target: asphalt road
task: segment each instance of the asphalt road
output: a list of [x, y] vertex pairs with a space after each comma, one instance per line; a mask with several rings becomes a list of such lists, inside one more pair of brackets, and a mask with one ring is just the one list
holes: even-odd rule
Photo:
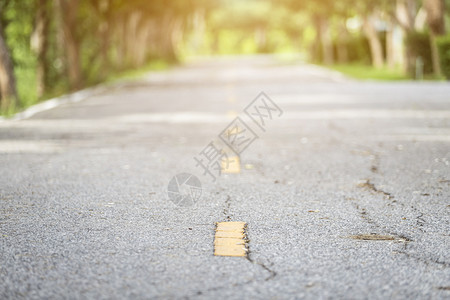
[[[140, 80], [117, 84], [83, 101], [39, 113], [27, 120], [0, 122], [0, 298], [5, 299], [79, 299], [226, 299], [368, 298], [373, 299], [450, 298], [450, 84], [439, 82], [368, 82], [354, 81], [322, 68], [304, 64], [285, 64], [269, 56], [201, 60], [166, 72], [150, 74]], [[194, 160], [212, 142], [220, 146], [220, 134], [237, 115], [258, 137], [240, 154], [240, 174], [222, 174], [213, 181]], [[215, 221], [242, 221], [247, 223], [249, 258], [213, 256]], [[194, 174], [202, 183], [202, 195], [193, 206], [177, 206], [168, 199], [167, 186], [173, 176], [183, 172]], [[245, 115], [244, 110], [262, 90], [284, 113], [267, 120], [263, 131]]]

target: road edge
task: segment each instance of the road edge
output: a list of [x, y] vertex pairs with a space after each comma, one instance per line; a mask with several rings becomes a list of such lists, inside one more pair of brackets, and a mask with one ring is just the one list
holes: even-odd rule
[[0, 116], [0, 122], [17, 121], [27, 119], [38, 113], [52, 109], [60, 106], [65, 104], [76, 103], [84, 100], [88, 98], [102, 93], [108, 90], [113, 86], [120, 86], [120, 83], [104, 83], [77, 91], [72, 93], [67, 94], [57, 97], [45, 100], [29, 107], [23, 111], [16, 113], [12, 117], [8, 117]]

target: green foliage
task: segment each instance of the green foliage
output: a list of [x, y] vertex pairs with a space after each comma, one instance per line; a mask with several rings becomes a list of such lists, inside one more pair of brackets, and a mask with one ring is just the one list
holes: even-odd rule
[[171, 66], [167, 61], [160, 59], [155, 59], [138, 69], [131, 69], [121, 72], [117, 72], [109, 74], [105, 80], [105, 82], [116, 82], [120, 80], [129, 80], [136, 79], [141, 77], [150, 71], [162, 71], [167, 69]]
[[391, 70], [387, 68], [377, 69], [369, 65], [365, 64], [353, 63], [355, 64], [340, 64], [331, 66], [331, 68], [337, 71], [344, 73], [344, 74], [357, 79], [365, 79], [387, 81], [405, 80], [409, 78], [400, 71], [398, 70]]
[[439, 37], [438, 37], [436, 41], [438, 46], [440, 58], [442, 72], [445, 77], [450, 80], [450, 35]]
[[[4, 30], [6, 40], [14, 66], [14, 70], [16, 78], [19, 101], [13, 109], [19, 109], [28, 106], [36, 101], [36, 88], [35, 79], [36, 57], [30, 47], [30, 39], [33, 28], [33, 16], [34, 1], [30, 0], [25, 0], [21, 1], [6, 1], [1, 3], [1, 20]], [[11, 112], [10, 108], [6, 113]]]
[[351, 35], [348, 40], [345, 44], [348, 54], [348, 63], [370, 64], [371, 62], [370, 49], [369, 44], [367, 40], [364, 36], [358, 35]]
[[[120, 76], [133, 76], [141, 73], [129, 70], [138, 68], [144, 70], [154, 70], [166, 68], [168, 63], [163, 59], [176, 59], [177, 51], [172, 34], [175, 30], [177, 35], [184, 35], [190, 27], [190, 16], [198, 10], [208, 11], [216, 5], [214, 1], [200, 0], [195, 1], [177, 0], [105, 0], [101, 1], [79, 0], [79, 5], [69, 5], [72, 11], [65, 10], [57, 3], [72, 4], [69, 0], [53, 1], [19, 0], [0, 0], [0, 19], [7, 45], [10, 50], [16, 77], [19, 101], [16, 105], [1, 113], [8, 114], [36, 103], [37, 101], [67, 93], [72, 85], [68, 75], [74, 63], [80, 65], [82, 82], [81, 88], [111, 80]], [[39, 59], [35, 49], [32, 45], [39, 9], [45, 12], [44, 16], [47, 26], [45, 37], [46, 45], [43, 58]], [[66, 45], [68, 44], [62, 26], [72, 12], [75, 20], [68, 25], [75, 45], [72, 49], [78, 53], [79, 59], [69, 63]], [[37, 85], [37, 70], [40, 61], [45, 65], [45, 92], [43, 98], [38, 100]], [[141, 38], [147, 34], [147, 38]]]

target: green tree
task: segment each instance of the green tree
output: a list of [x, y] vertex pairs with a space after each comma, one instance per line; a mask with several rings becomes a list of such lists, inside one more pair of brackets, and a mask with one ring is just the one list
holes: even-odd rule
[[436, 37], [441, 36], [445, 34], [445, 0], [424, 0], [424, 6], [427, 12], [427, 22], [430, 29], [430, 40], [432, 57], [433, 67], [434, 72], [436, 76], [441, 76], [441, 72], [439, 52], [438, 47], [436, 41]]
[[3, 28], [0, 23], [0, 94], [1, 108], [3, 111], [8, 110], [10, 106], [15, 105], [16, 99], [17, 101], [16, 81], [14, 73], [13, 66], [9, 51], [5, 41]]

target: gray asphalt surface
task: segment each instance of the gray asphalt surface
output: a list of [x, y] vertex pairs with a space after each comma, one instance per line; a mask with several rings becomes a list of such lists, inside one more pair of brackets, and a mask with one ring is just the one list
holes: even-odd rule
[[[450, 298], [450, 188], [450, 84], [438, 82], [366, 82], [354, 81], [322, 68], [304, 64], [284, 64], [269, 56], [201, 60], [166, 72], [150, 74], [141, 80], [113, 85], [105, 92], [75, 104], [69, 104], [40, 113], [27, 120], [0, 122], [0, 298], [141, 299], [295, 299], [340, 298], [371, 299]], [[255, 130], [259, 137], [241, 154], [241, 174], [223, 174], [213, 183], [192, 160], [212, 141], [219, 142], [218, 136], [236, 115], [244, 116], [243, 110], [262, 90], [284, 111], [283, 115], [268, 122], [266, 132]], [[249, 258], [213, 257], [214, 222], [227, 220], [248, 222]], [[167, 199], [167, 186], [172, 176], [182, 172], [194, 173], [202, 181], [203, 195], [193, 207], [178, 207]], [[362, 240], [359, 235], [385, 235], [392, 240]]]

